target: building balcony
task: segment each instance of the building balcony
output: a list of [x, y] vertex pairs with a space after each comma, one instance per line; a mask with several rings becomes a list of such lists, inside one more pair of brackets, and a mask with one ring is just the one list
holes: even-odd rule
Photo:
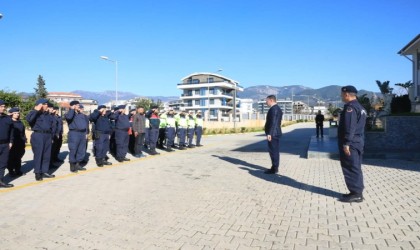
[[[201, 83], [202, 82], [198, 83], [194, 84], [194, 83], [189, 84], [187, 83], [178, 83], [177, 86], [178, 89], [193, 89], [202, 88], [223, 87], [229, 89], [235, 89], [235, 85], [232, 84], [232, 83], [225, 81], [223, 82], [217, 82], [205, 83], [207, 82]], [[238, 85], [236, 85], [237, 91], [242, 91], [244, 90], [242, 86]]]

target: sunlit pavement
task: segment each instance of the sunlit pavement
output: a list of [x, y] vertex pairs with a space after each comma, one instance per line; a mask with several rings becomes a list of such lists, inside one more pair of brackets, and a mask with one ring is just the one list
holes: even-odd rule
[[[97, 168], [92, 157], [87, 165], [87, 172], [70, 173], [67, 161], [55, 171], [56, 178], [36, 182], [32, 172], [11, 182], [16, 187], [9, 189], [0, 189], [0, 201], [2, 212], [0, 223], [1, 249], [220, 249], [420, 249], [420, 163], [400, 160], [368, 160], [364, 162], [365, 185], [364, 202], [350, 204], [342, 203], [337, 200], [346, 190], [339, 162], [330, 158], [316, 157], [306, 159], [309, 141], [315, 131], [313, 123], [303, 123], [284, 128], [284, 135], [281, 141], [281, 160], [280, 175], [265, 175], [262, 171], [271, 166], [266, 147], [265, 137], [260, 133], [214, 136], [204, 137], [203, 147], [168, 153], [160, 150], [161, 155], [138, 159], [132, 157], [130, 162], [118, 163], [112, 158], [114, 166]], [[33, 157], [29, 148], [24, 158], [27, 162]], [[24, 167], [28, 172], [32, 163], [26, 162]], [[63, 147], [62, 156], [66, 156], [67, 147]]]

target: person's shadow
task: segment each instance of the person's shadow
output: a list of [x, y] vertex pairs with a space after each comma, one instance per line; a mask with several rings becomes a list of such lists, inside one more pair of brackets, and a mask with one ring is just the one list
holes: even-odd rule
[[268, 169], [239, 159], [226, 156], [222, 156], [212, 155], [212, 156], [236, 165], [240, 165], [239, 168], [247, 171], [252, 175], [258, 178], [275, 183], [307, 191], [314, 193], [331, 197], [336, 198], [341, 198], [341, 193], [321, 187], [319, 187], [304, 183], [298, 181], [292, 178], [282, 175], [277, 175], [265, 174], [264, 171]]

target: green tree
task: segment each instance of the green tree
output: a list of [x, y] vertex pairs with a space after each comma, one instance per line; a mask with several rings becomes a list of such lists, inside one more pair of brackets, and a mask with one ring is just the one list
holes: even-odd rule
[[22, 102], [22, 98], [15, 92], [8, 92], [1, 90], [0, 91], [0, 99], [4, 101], [5, 101], [7, 107], [18, 107], [20, 106]]
[[47, 90], [45, 85], [46, 85], [45, 81], [41, 75], [38, 76], [37, 84], [37, 88], [34, 88], [35, 92], [35, 96], [37, 99], [42, 98], [46, 98], [48, 94]]
[[137, 108], [138, 107], [144, 107], [144, 108], [146, 111], [150, 109], [153, 106], [157, 106], [160, 108], [158, 109], [163, 109], [164, 106], [162, 101], [159, 98], [156, 102], [152, 99], [146, 98], [139, 98], [134, 102]]

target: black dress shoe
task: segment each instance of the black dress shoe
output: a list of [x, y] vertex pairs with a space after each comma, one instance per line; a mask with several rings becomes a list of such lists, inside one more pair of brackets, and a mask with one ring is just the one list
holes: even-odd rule
[[130, 159], [128, 158], [124, 158], [121, 160], [126, 161], [130, 161]]
[[10, 188], [15, 186], [12, 184], [7, 184], [1, 181], [0, 182], [0, 188]]
[[35, 177], [36, 181], [42, 181], [43, 179], [43, 175], [41, 174], [35, 174]]
[[55, 178], [55, 175], [50, 174], [46, 173], [43, 173], [42, 176], [44, 178]]
[[277, 174], [278, 172], [278, 171], [271, 169], [267, 169], [269, 170], [265, 170], [264, 173], [267, 174]]
[[103, 165], [112, 165], [112, 163], [105, 160], [101, 163], [103, 163]]
[[124, 160], [119, 158], [115, 159], [119, 162], [124, 162]]
[[363, 195], [359, 194], [350, 194], [346, 196], [344, 196], [340, 199], [338, 200], [342, 202], [347, 202], [349, 203], [354, 202], [358, 202], [358, 203], [363, 201]]
[[202, 147], [204, 145], [200, 144], [195, 145], [198, 147]]

